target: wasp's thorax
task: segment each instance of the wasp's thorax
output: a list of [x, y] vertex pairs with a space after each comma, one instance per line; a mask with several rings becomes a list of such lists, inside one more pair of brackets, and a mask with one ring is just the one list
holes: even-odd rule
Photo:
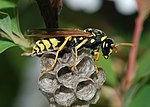
[[98, 29], [90, 28], [88, 28], [83, 31], [90, 33], [91, 35], [89, 38], [88, 42], [86, 43], [89, 47], [90, 45], [92, 49], [99, 48], [104, 40], [107, 38], [106, 34], [102, 31]]
[[92, 47], [90, 48], [94, 50], [92, 51], [95, 51], [99, 50], [99, 49], [101, 45], [102, 52], [105, 59], [108, 59], [111, 54], [112, 54], [113, 49], [112, 45], [113, 47], [114, 43], [112, 39], [108, 38], [107, 38], [106, 34], [102, 31], [98, 29], [89, 28], [87, 29], [83, 30], [91, 34], [91, 37], [90, 37], [88, 42], [90, 42], [85, 44], [89, 47]]

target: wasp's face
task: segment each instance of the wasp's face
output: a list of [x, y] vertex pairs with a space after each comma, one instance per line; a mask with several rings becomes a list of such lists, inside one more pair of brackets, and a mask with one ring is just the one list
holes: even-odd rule
[[109, 57], [112, 53], [113, 49], [112, 45], [114, 45], [114, 43], [112, 39], [108, 38], [104, 40], [101, 47], [102, 47], [102, 52], [105, 59], [108, 59]]

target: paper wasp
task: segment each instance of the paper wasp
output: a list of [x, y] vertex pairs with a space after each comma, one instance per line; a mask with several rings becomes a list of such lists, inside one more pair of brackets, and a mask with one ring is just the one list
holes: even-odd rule
[[99, 50], [101, 46], [101, 50], [105, 59], [109, 59], [107, 58], [112, 54], [113, 50], [117, 53], [118, 49], [117, 47], [120, 45], [130, 46], [134, 46], [133, 45], [132, 43], [123, 43], [115, 44], [113, 40], [113, 39], [107, 37], [105, 33], [102, 31], [98, 29], [90, 28], [88, 28], [84, 30], [75, 29], [59, 28], [55, 28], [53, 29], [34, 29], [29, 32], [35, 33], [33, 32], [38, 31], [45, 31], [44, 33], [40, 34], [32, 34], [29, 36], [34, 37], [38, 37], [43, 39], [38, 40], [33, 47], [33, 49], [31, 55], [34, 56], [42, 55], [44, 53], [48, 51], [57, 51], [54, 61], [54, 63], [44, 72], [48, 72], [52, 70], [57, 62], [58, 57], [60, 52], [61, 51], [65, 48], [72, 49], [75, 51], [76, 58], [73, 65], [73, 68], [75, 68], [78, 57], [78, 50], [82, 48], [87, 48], [91, 50], [91, 54], [94, 56], [94, 60], [96, 60], [96, 62], [99, 58]]

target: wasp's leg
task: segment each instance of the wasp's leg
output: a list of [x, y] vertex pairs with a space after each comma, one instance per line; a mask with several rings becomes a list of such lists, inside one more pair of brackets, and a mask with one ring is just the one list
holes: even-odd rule
[[98, 68], [95, 64], [94, 66], [96, 71], [96, 75], [99, 71]]
[[71, 41], [71, 38], [73, 37], [69, 36], [67, 37], [66, 37], [64, 42], [63, 43], [58, 49], [56, 54], [55, 59], [53, 63], [50, 67], [46, 69], [47, 70], [43, 72], [49, 72], [53, 69], [57, 62], [59, 53], [64, 47], [67, 43], [70, 39]]
[[97, 61], [99, 60], [99, 51], [94, 51], [94, 60]]
[[96, 66], [99, 59], [99, 50], [95, 50], [97, 51], [94, 51], [94, 60], [96, 61], [96, 65], [94, 66], [97, 74], [99, 71], [98, 72], [98, 67]]
[[72, 68], [74, 70], [75, 69], [78, 57], [78, 49], [85, 44], [88, 40], [87, 38], [85, 39], [79, 44], [75, 47], [75, 53], [76, 57]]

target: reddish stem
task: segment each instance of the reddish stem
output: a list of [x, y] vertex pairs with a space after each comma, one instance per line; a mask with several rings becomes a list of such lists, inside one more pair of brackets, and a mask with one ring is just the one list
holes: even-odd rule
[[117, 88], [115, 89], [116, 99], [117, 107], [122, 107], [123, 106], [122, 101], [121, 94], [120, 96], [120, 92]]
[[135, 71], [136, 60], [138, 48], [139, 41], [140, 39], [141, 33], [143, 29], [143, 19], [140, 14], [139, 14], [137, 18], [136, 19], [134, 32], [133, 37], [133, 44], [137, 45], [136, 46], [131, 48], [129, 55], [128, 68], [126, 78], [125, 86], [125, 90], [128, 90], [132, 83], [133, 78], [135, 74], [136, 69]]

